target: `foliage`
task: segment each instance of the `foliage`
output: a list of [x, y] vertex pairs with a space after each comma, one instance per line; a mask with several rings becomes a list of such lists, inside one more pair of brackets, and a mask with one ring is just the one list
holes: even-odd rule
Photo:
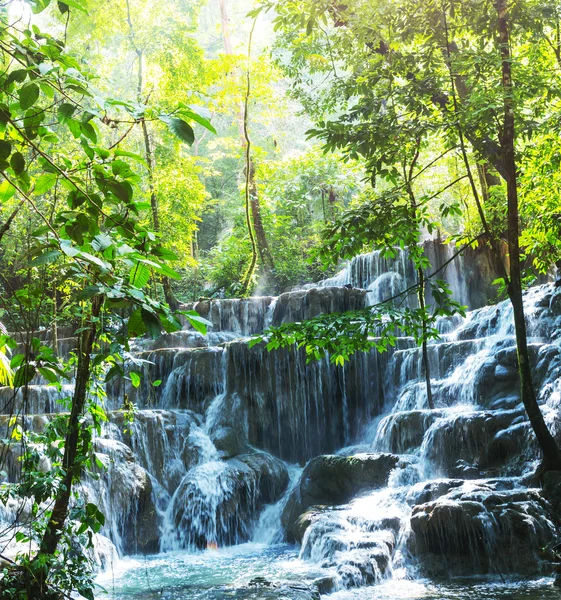
[[[101, 97], [93, 84], [95, 74], [65, 50], [64, 43], [34, 26], [22, 30], [4, 11], [0, 47], [3, 69], [0, 88], [0, 147], [3, 209], [17, 217], [23, 216], [30, 225], [25, 243], [4, 238], [15, 269], [10, 277], [2, 275], [2, 305], [13, 327], [24, 326], [23, 344], [3, 333], [0, 348], [10, 347], [15, 403], [20, 389], [25, 397], [27, 386], [40, 376], [55, 387], [75, 372], [75, 389], [64, 414], [53, 418], [42, 433], [28, 431], [26, 422], [15, 414], [9, 421], [5, 447], [20, 447], [22, 476], [17, 484], [2, 484], [2, 501], [30, 501], [29, 531], [16, 533], [17, 542], [26, 545], [13, 566], [3, 572], [1, 597], [50, 597], [74, 591], [93, 599], [91, 567], [84, 549], [91, 547], [94, 534], [101, 529], [105, 519], [94, 504], [85, 504], [76, 493], [70, 504], [72, 484], [98, 467], [92, 451], [92, 436], [105, 420], [103, 382], [124, 373], [122, 362], [131, 337], [181, 329], [179, 319], [153, 293], [150, 283], [155, 276], [180, 277], [167, 263], [178, 258], [148, 226], [145, 211], [151, 206], [134, 196], [141, 180], [133, 167], [144, 161], [138, 154], [121, 148], [119, 140], [111, 145], [102, 143], [104, 129], [124, 120], [134, 123], [162, 121], [184, 142], [193, 143], [191, 120], [213, 130], [208, 121], [181, 104], [171, 114], [162, 108]], [[65, 365], [52, 349], [30, 334], [39, 314], [48, 306], [58, 310], [54, 319], [74, 323], [78, 351]], [[60, 13], [84, 6], [76, 0], [71, 3], [57, 3]], [[198, 315], [185, 314], [199, 331], [206, 326]], [[39, 465], [41, 459], [49, 459], [52, 468], [45, 472]], [[31, 8], [38, 13], [50, 3], [34, 3]], [[4, 236], [13, 222], [10, 218]]]

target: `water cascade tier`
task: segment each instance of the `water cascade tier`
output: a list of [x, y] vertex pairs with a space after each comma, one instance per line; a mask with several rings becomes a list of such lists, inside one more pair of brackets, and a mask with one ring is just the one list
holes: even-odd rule
[[[128, 377], [108, 384], [108, 420], [94, 446], [102, 467], [98, 479], [86, 479], [81, 485], [83, 494], [106, 514], [106, 524], [97, 536], [93, 558], [99, 565], [100, 579], [115, 599], [153, 598], [156, 588], [172, 600], [211, 598], [315, 600], [333, 594], [333, 598], [389, 598], [387, 579], [404, 592], [423, 578], [486, 575], [500, 578], [495, 594], [468, 597], [509, 597], [509, 576], [550, 576], [555, 570], [561, 497], [561, 479], [549, 473], [540, 484], [531, 477], [539, 465], [540, 456], [520, 398], [512, 312], [509, 302], [491, 305], [495, 270], [486, 250], [480, 248], [453, 259], [454, 249], [438, 242], [428, 242], [427, 251], [458, 299], [472, 310], [465, 316], [439, 321], [440, 339], [428, 344], [435, 409], [428, 409], [421, 351], [410, 338], [401, 338], [389, 352], [356, 354], [343, 368], [332, 365], [328, 357], [308, 364], [304, 353], [294, 348], [268, 352], [262, 343], [250, 348], [247, 338], [273, 325], [304, 320], [321, 314], [363, 308], [400, 293], [417, 280], [404, 250], [391, 260], [374, 253], [355, 258], [335, 277], [279, 296], [232, 300], [204, 300], [189, 306], [213, 323], [206, 337], [188, 327], [155, 340], [137, 341], [127, 368], [142, 374], [141, 384], [135, 388]], [[548, 284], [529, 289], [525, 301], [535, 387], [548, 425], [561, 445], [561, 291]], [[0, 424], [6, 481], [18, 481], [18, 444], [5, 439], [11, 414], [25, 413], [26, 426], [38, 431], [67, 408], [72, 382], [60, 389], [38, 380], [23, 393], [0, 387]], [[25, 526], [32, 517], [23, 507], [10, 503], [0, 509], [0, 520]], [[549, 598], [549, 580], [528, 584], [528, 597]], [[407, 598], [464, 598], [448, 587], [431, 595], [425, 590]], [[73, 331], [57, 336], [60, 353], [73, 348]], [[126, 399], [138, 407], [132, 423], [127, 422], [122, 407]], [[17, 551], [18, 543], [9, 539], [2, 555]]]

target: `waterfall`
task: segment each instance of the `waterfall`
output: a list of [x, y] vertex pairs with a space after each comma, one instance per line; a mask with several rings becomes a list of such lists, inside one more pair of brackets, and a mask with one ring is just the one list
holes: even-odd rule
[[[354, 259], [335, 277], [279, 296], [231, 300], [206, 300], [188, 306], [213, 323], [205, 337], [186, 325], [182, 331], [134, 343], [127, 370], [142, 373], [142, 384], [135, 389], [126, 377], [107, 385], [108, 420], [95, 443], [95, 452], [106, 468], [80, 486], [87, 500], [98, 503], [108, 520], [96, 538], [94, 557], [102, 570], [131, 554], [145, 554], [146, 559], [121, 563], [118, 588], [141, 598], [145, 590], [142, 569], [163, 586], [192, 590], [177, 598], [221, 598], [219, 590], [257, 590], [264, 597], [310, 600], [324, 594], [392, 581], [403, 582], [416, 577], [482, 574], [551, 573], [551, 549], [557, 542], [556, 518], [546, 491], [528, 486], [527, 480], [539, 456], [520, 398], [511, 307], [507, 301], [490, 306], [487, 257], [482, 251], [453, 260], [442, 274], [462, 302], [474, 309], [465, 316], [439, 319], [441, 338], [428, 344], [435, 409], [428, 410], [421, 352], [412, 339], [402, 338], [384, 355], [374, 351], [355, 355], [342, 369], [331, 364], [328, 357], [308, 364], [304, 352], [291, 348], [268, 353], [263, 344], [249, 347], [247, 338], [269, 326], [309, 319], [320, 314], [366, 308], [400, 292], [416, 281], [406, 251], [399, 250], [391, 260], [375, 252]], [[525, 293], [530, 350], [539, 398], [548, 424], [561, 443], [561, 292], [546, 284]], [[25, 409], [28, 427], [39, 429], [64, 408], [73, 385], [59, 389], [40, 381], [30, 387], [25, 408], [22, 395], [0, 387], [0, 401], [5, 415]], [[185, 563], [198, 574], [203, 564], [212, 564], [216, 595], [205, 596], [196, 575], [170, 573]], [[2, 443], [0, 450], [6, 458], [5, 482], [18, 480], [18, 445]], [[0, 521], [27, 524], [30, 512], [12, 502], [0, 508]], [[434, 269], [450, 260], [453, 249], [431, 241], [427, 247]], [[138, 406], [132, 425], [126, 425], [120, 408], [125, 394]], [[221, 580], [220, 560], [232, 570]], [[72, 349], [72, 331], [61, 348]], [[9, 417], [0, 415], [0, 424], [5, 428]], [[22, 549], [11, 542], [10, 553]], [[516, 545], [517, 553], [501, 550]]]

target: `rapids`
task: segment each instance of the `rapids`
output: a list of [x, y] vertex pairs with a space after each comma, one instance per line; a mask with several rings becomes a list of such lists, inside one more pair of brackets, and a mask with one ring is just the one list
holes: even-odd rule
[[[213, 324], [205, 337], [186, 326], [181, 332], [137, 343], [127, 368], [144, 374], [138, 389], [126, 378], [107, 386], [109, 420], [95, 448], [106, 468], [98, 481], [85, 481], [81, 489], [107, 516], [92, 558], [98, 566], [99, 599], [196, 599], [329, 600], [559, 598], [550, 576], [555, 572], [561, 481], [547, 480], [543, 489], [531, 485], [528, 478], [540, 460], [519, 396], [511, 306], [507, 302], [491, 305], [495, 275], [489, 256], [480, 248], [454, 260], [442, 272], [457, 298], [472, 309], [465, 318], [456, 317], [440, 321], [441, 339], [428, 345], [435, 409], [427, 409], [421, 354], [410, 339], [402, 338], [392, 351], [357, 355], [341, 369], [324, 359], [307, 365], [304, 354], [293, 349], [269, 352], [261, 345], [249, 348], [246, 338], [273, 325], [297, 321], [321, 314], [369, 306], [410, 286], [416, 280], [404, 251], [391, 260], [374, 253], [355, 258], [335, 277], [279, 296], [232, 300], [203, 300], [191, 306]], [[528, 290], [525, 301], [536, 386], [548, 425], [561, 443], [561, 293], [548, 284]], [[25, 400], [29, 426], [38, 428], [65, 406], [59, 402], [68, 392], [38, 381]], [[432, 241], [426, 247], [436, 269], [453, 256], [450, 247]], [[21, 408], [24, 399], [0, 388], [2, 414]], [[0, 521], [25, 523], [29, 515], [11, 504], [0, 511]], [[139, 407], [131, 428], [125, 427], [121, 408], [125, 395]], [[17, 448], [6, 447], [8, 480], [17, 481]], [[73, 347], [70, 334], [64, 338], [65, 352]]]

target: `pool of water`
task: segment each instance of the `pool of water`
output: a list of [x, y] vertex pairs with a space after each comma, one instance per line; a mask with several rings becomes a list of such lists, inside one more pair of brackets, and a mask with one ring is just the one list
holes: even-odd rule
[[[327, 575], [325, 568], [299, 560], [297, 548], [284, 544], [272, 545], [250, 543], [242, 545], [197, 553], [173, 552], [143, 557], [135, 557], [121, 560], [97, 578], [100, 587], [96, 596], [97, 600], [226, 600], [264, 599], [292, 600], [289, 593], [278, 593], [260, 585], [264, 582], [296, 584]], [[554, 587], [551, 579], [497, 581], [490, 579], [460, 579], [438, 582], [422, 579], [412, 580], [402, 579], [385, 581], [375, 586], [337, 592], [323, 597], [327, 600], [561, 600], [561, 591]]]

